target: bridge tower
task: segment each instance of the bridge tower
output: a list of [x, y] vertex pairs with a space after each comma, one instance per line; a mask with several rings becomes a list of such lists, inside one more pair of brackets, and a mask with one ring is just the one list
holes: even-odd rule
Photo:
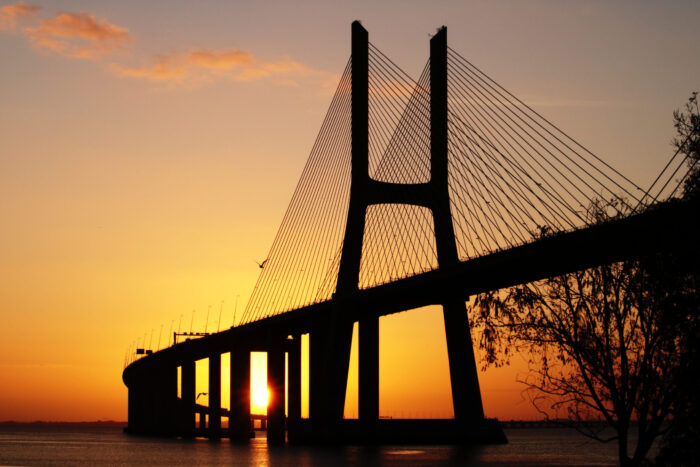
[[[439, 269], [449, 269], [459, 262], [450, 209], [448, 181], [447, 72], [447, 30], [443, 26], [430, 41], [431, 88], [430, 93], [431, 163], [430, 180], [424, 183], [400, 184], [377, 181], [370, 177], [368, 163], [368, 33], [358, 21], [352, 23], [351, 158], [351, 184], [349, 208], [334, 303], [333, 312], [321, 322], [312, 323], [311, 348], [311, 373], [310, 404], [311, 418], [327, 428], [342, 419], [344, 406], [352, 336], [353, 322], [345, 317], [357, 293], [367, 208], [372, 205], [393, 203], [417, 205], [430, 209], [433, 215]], [[442, 299], [455, 420], [466, 424], [483, 422], [484, 416], [467, 315], [463, 299], [447, 296]], [[371, 430], [379, 415], [379, 319], [377, 314], [365, 314], [358, 322], [359, 336], [359, 419], [365, 430]]]

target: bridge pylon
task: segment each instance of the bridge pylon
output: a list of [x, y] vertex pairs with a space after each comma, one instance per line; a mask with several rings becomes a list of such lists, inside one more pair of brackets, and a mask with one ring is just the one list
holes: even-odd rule
[[[448, 183], [447, 56], [447, 31], [444, 26], [430, 40], [430, 135], [431, 163], [430, 180], [424, 183], [402, 184], [377, 181], [369, 175], [369, 130], [368, 126], [369, 102], [368, 31], [356, 20], [352, 23], [351, 94], [351, 183], [349, 207], [336, 289], [331, 315], [319, 319], [311, 333], [311, 369], [310, 408], [312, 423], [325, 428], [317, 431], [332, 437], [337, 434], [327, 428], [338, 425], [343, 417], [353, 326], [353, 321], [347, 318], [355, 296], [358, 292], [360, 268], [367, 210], [372, 205], [393, 203], [415, 205], [429, 208], [433, 215], [439, 269], [449, 269], [459, 263], [451, 212]], [[446, 296], [441, 302], [443, 309], [455, 420], [461, 424], [478, 426], [485, 422], [466, 308], [462, 298]], [[370, 437], [379, 418], [379, 314], [368, 314], [358, 320], [358, 361], [358, 413], [360, 426]]]

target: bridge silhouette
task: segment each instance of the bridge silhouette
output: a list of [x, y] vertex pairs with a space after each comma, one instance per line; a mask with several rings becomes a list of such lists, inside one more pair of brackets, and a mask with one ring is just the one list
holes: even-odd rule
[[[268, 443], [333, 443], [489, 443], [506, 441], [497, 420], [485, 419], [465, 301], [475, 294], [691, 244], [699, 234], [697, 204], [673, 199], [683, 180], [678, 174], [686, 161], [671, 162], [650, 189], [643, 190], [564, 133], [447, 46], [447, 30], [443, 27], [430, 39], [430, 58], [417, 82], [413, 80], [368, 40], [368, 32], [357, 22], [352, 23], [352, 53], [311, 153], [240, 324], [224, 331], [172, 345], [128, 364], [122, 376], [128, 388], [128, 431], [135, 434], [244, 439], [251, 433], [250, 390], [250, 352], [266, 351], [270, 402], [266, 421]], [[455, 419], [431, 420], [392, 420], [379, 418], [379, 317], [430, 305], [442, 306]], [[354, 323], [358, 328], [358, 419], [343, 419]], [[209, 363], [209, 405], [195, 403], [195, 361], [206, 358]], [[309, 336], [309, 417], [302, 417], [301, 335]], [[221, 354], [230, 353], [230, 410], [221, 409]], [[594, 217], [593, 212], [607, 212], [604, 219]], [[222, 428], [221, 417], [228, 417], [228, 428]]]

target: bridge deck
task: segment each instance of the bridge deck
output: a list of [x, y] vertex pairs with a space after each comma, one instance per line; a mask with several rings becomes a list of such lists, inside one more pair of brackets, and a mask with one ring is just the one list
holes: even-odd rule
[[[460, 263], [450, 270], [435, 270], [360, 291], [355, 296], [344, 298], [352, 303], [352, 313], [347, 319], [355, 321], [367, 316], [383, 316], [429, 305], [440, 304], [448, 294], [465, 300], [476, 294], [616, 261], [664, 250], [683, 249], [695, 243], [700, 236], [700, 213], [697, 203], [675, 202], [663, 205], [644, 213], [578, 230], [540, 239], [527, 244]], [[194, 340], [183, 342], [135, 361], [124, 370], [123, 378], [128, 387], [132, 375], [144, 368], [163, 363], [205, 358], [216, 351], [227, 352], [233, 342], [244, 342], [253, 350], [266, 351], [270, 336], [307, 333], [315, 316], [330, 312], [333, 300], [310, 305]]]

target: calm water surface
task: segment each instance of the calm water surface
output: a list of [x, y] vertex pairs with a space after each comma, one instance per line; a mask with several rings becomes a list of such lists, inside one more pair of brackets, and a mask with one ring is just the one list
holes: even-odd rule
[[127, 465], [176, 466], [194, 465], [324, 466], [336, 465], [391, 466], [434, 465], [497, 466], [616, 466], [615, 445], [593, 442], [568, 429], [519, 429], [505, 430], [510, 442], [506, 445], [465, 448], [434, 446], [351, 447], [332, 449], [289, 446], [269, 449], [264, 438], [258, 438], [243, 446], [231, 444], [226, 440], [214, 443], [204, 439], [186, 441], [135, 437], [124, 434], [120, 428], [67, 428], [63, 427], [19, 428], [0, 428], [0, 465], [83, 465], [88, 466]]

